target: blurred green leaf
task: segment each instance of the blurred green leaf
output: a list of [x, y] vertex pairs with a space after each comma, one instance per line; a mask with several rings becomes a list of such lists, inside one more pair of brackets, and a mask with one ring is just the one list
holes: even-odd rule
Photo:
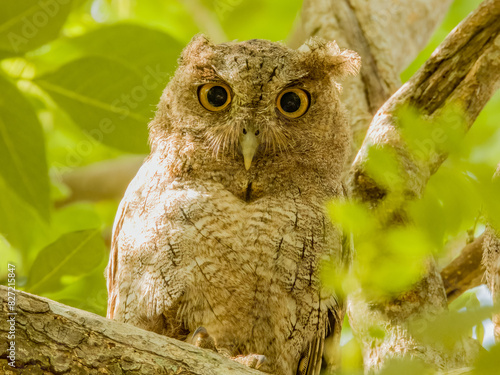
[[149, 1], [135, 1], [133, 4], [133, 13], [127, 19], [166, 31], [170, 35], [178, 40], [183, 44], [187, 43], [196, 33], [200, 32], [198, 25], [196, 25], [193, 19], [193, 15], [187, 10], [183, 0], [171, 0], [167, 1], [161, 0], [151, 0]]
[[357, 373], [358, 370], [362, 372], [363, 366], [363, 359], [361, 347], [359, 343], [356, 339], [350, 339], [346, 344], [341, 347], [342, 369], [348, 374]]
[[0, 75], [0, 91], [3, 95], [0, 99], [0, 158], [1, 162], [0, 175], [6, 182], [19, 196], [36, 209], [42, 218], [49, 220], [49, 201], [50, 191], [45, 152], [44, 138], [40, 124], [35, 112], [30, 104], [21, 92], [10, 82], [4, 76]]
[[52, 96], [55, 101], [70, 115], [74, 122], [80, 126], [88, 137], [125, 151], [137, 153], [147, 153], [149, 149], [147, 124], [152, 117], [154, 108], [159, 99], [157, 94], [154, 90], [163, 85], [167, 74], [157, 67], [148, 67], [142, 72], [130, 68], [118, 62], [100, 57], [86, 57], [81, 59], [68, 63], [55, 72], [38, 78], [34, 81]]
[[357, 237], [360, 236], [371, 236], [372, 232], [379, 228], [379, 223], [375, 215], [364, 205], [358, 202], [341, 200], [336, 200], [329, 203], [327, 207], [330, 217], [334, 223], [340, 224], [346, 233], [351, 233]]
[[476, 327], [476, 338], [479, 344], [483, 345], [482, 344], [484, 340], [485, 331], [483, 323], [479, 323]]
[[44, 243], [49, 237], [49, 226], [40, 216], [37, 211], [23, 200], [16, 194], [0, 179], [0, 232], [11, 245], [19, 250], [23, 256], [24, 261], [29, 257], [29, 251]]
[[369, 176], [374, 179], [377, 183], [393, 192], [399, 192], [403, 187], [403, 180], [401, 174], [397, 156], [392, 148], [386, 147], [373, 146], [368, 148], [368, 154], [367, 161], [364, 167]]
[[405, 358], [396, 358], [394, 359], [389, 359], [384, 366], [384, 368], [378, 373], [381, 375], [431, 375], [435, 373], [431, 366], [428, 365], [419, 360], [415, 359]]
[[289, 35], [294, 23], [301, 8], [302, 4], [302, 0], [275, 0], [271, 1], [259, 0], [213, 0], [209, 1], [205, 1], [216, 14], [229, 40], [237, 39], [240, 40], [245, 40], [257, 38], [278, 41], [286, 40]]
[[429, 318], [416, 319], [410, 322], [409, 329], [413, 336], [424, 345], [443, 345], [443, 347], [450, 351], [454, 350], [456, 343], [464, 338], [469, 336], [473, 326], [480, 325], [482, 321], [491, 317], [491, 314], [498, 310], [498, 308], [488, 306], [474, 309], [469, 309], [464, 312], [451, 311]]
[[488, 351], [482, 351], [479, 355], [476, 361], [472, 375], [498, 375], [500, 367], [500, 344], [497, 344]]
[[73, 6], [75, 0], [54, 0], [38, 1], [21, 0], [17, 1], [3, 1], [1, 5], [0, 16], [0, 49], [4, 55], [14, 55], [23, 53], [41, 46], [54, 39], [59, 35], [60, 30]]
[[379, 339], [383, 339], [385, 337], [386, 333], [386, 332], [382, 327], [378, 326], [370, 326], [368, 331], [370, 336], [373, 338]]
[[424, 261], [429, 255], [431, 248], [425, 237], [418, 229], [411, 227], [396, 227], [382, 231], [372, 237], [364, 239], [356, 244], [357, 256], [354, 269], [358, 278], [362, 283], [365, 293], [372, 294], [371, 298], [390, 296], [403, 292], [420, 279], [424, 269]]
[[105, 26], [73, 38], [61, 38], [51, 43], [49, 52], [30, 57], [29, 61], [35, 64], [38, 74], [43, 73], [77, 59], [88, 56], [98, 56], [118, 61], [143, 73], [147, 67], [160, 70], [166, 76], [157, 86], [155, 91], [159, 96], [167, 82], [167, 76], [174, 72], [183, 44], [164, 32], [139, 25], [127, 23], [120, 23]]
[[106, 315], [107, 299], [106, 281], [103, 272], [105, 266], [102, 262], [93, 271], [86, 275], [76, 278], [70, 282], [65, 283], [63, 288], [55, 292], [43, 292], [44, 296], [70, 306], [95, 313], [104, 316]]
[[404, 140], [408, 146], [409, 150], [415, 158], [428, 163], [435, 163], [437, 155], [461, 151], [461, 146], [467, 128], [463, 111], [457, 106], [449, 103], [438, 115], [431, 119], [428, 119], [413, 108], [409, 107], [404, 107], [399, 109], [397, 114], [398, 120], [398, 125], [401, 129], [401, 133]]
[[76, 231], [99, 228], [101, 225], [101, 221], [98, 215], [95, 211], [94, 205], [86, 202], [80, 202], [65, 206], [54, 212], [52, 225], [54, 231], [60, 235]]
[[104, 243], [101, 237], [100, 230], [85, 230], [65, 234], [57, 240], [40, 251], [36, 258], [30, 271], [26, 290], [32, 293], [40, 293], [56, 291], [62, 288], [61, 278], [64, 276], [78, 276], [89, 273], [95, 269], [101, 262], [106, 252]]

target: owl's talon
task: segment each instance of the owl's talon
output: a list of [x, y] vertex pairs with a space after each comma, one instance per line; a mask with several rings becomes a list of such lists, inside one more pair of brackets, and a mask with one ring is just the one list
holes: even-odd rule
[[207, 331], [204, 327], [201, 326], [196, 329], [194, 333], [193, 332], [192, 341], [193, 345], [197, 346], [198, 347], [215, 351], [217, 351], [216, 349], [215, 340], [209, 335]]

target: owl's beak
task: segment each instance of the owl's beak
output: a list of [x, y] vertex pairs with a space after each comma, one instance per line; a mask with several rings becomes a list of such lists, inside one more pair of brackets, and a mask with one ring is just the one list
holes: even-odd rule
[[251, 126], [246, 128], [245, 128], [240, 136], [239, 142], [242, 155], [243, 155], [245, 168], [247, 170], [250, 168], [253, 158], [259, 146], [259, 140], [257, 137], [258, 133]]

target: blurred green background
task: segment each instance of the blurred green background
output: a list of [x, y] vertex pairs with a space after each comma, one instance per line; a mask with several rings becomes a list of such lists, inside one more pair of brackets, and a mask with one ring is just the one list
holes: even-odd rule
[[[7, 278], [7, 263], [15, 263], [18, 288], [105, 316], [107, 297], [103, 273], [107, 260], [111, 229], [119, 198], [72, 197], [67, 174], [110, 160], [134, 160], [136, 164], [148, 153], [147, 124], [152, 117], [162, 91], [175, 69], [177, 57], [185, 44], [198, 32], [204, 32], [217, 42], [258, 38], [286, 41], [297, 22], [302, 2], [298, 0], [185, 0], [70, 0], [36, 1], [21, 0], [0, 3], [0, 213], [0, 281], [5, 285]], [[376, 241], [366, 241], [351, 286], [378, 280], [372, 287], [376, 293], [394, 293], [408, 286], [421, 269], [414, 262], [433, 252], [445, 265], [468, 240], [484, 230], [486, 204], [492, 196], [488, 183], [500, 158], [500, 95], [497, 94], [483, 111], [465, 140], [452, 145], [450, 158], [431, 180], [423, 198], [411, 208], [415, 226]], [[408, 80], [452, 29], [479, 4], [480, 0], [456, 0], [429, 44], [401, 76], [403, 82]], [[344, 207], [331, 214], [346, 225], [365, 217], [362, 208]], [[353, 361], [353, 372], [360, 360], [355, 348], [344, 354]], [[463, 308], [474, 293], [468, 293], [455, 308]], [[376, 224], [368, 221], [360, 230], [369, 233]], [[414, 245], [409, 249], [400, 247], [401, 238]], [[487, 292], [481, 288], [483, 304], [488, 302]], [[346, 348], [353, 345], [347, 330]], [[99, 190], [100, 186], [88, 186], [88, 191]], [[390, 249], [380, 258], [380, 248]], [[408, 122], [417, 121], [409, 115]], [[385, 167], [382, 157], [379, 167]]]

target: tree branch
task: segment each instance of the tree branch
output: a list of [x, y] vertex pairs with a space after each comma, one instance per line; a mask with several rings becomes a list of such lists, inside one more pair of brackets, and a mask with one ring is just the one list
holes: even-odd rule
[[349, 110], [350, 122], [353, 132], [352, 160], [359, 149], [373, 116], [380, 107], [400, 85], [399, 74], [417, 55], [427, 43], [435, 28], [441, 21], [452, 1], [448, 0], [439, 1], [425, 0], [404, 1], [394, 0], [305, 0], [302, 9], [302, 30], [296, 32], [291, 42], [291, 46], [298, 47], [303, 41], [297, 35], [305, 39], [311, 36], [318, 36], [328, 40], [336, 40], [339, 46], [352, 49], [359, 53], [362, 59], [360, 76], [345, 81], [342, 100]]
[[[373, 207], [378, 206], [392, 193], [391, 189], [405, 199], [396, 201], [401, 205], [390, 208], [395, 214], [387, 225], [404, 218], [404, 201], [421, 196], [428, 180], [446, 158], [446, 152], [439, 149], [439, 142], [429, 139], [434, 148], [428, 161], [419, 160], [413, 156], [403, 138], [397, 117], [399, 109], [409, 106], [416, 108], [424, 117], [431, 118], [439, 116], [448, 104], [458, 105], [463, 111], [466, 128], [470, 127], [483, 107], [497, 89], [500, 81], [500, 2], [496, 0], [486, 0], [451, 33], [419, 71], [386, 102], [374, 117], [362, 146], [352, 166], [348, 180], [348, 187], [354, 198]], [[442, 280], [433, 260], [429, 259], [426, 275], [412, 289], [385, 303], [374, 304], [367, 301], [360, 295], [351, 300], [349, 310], [351, 325], [364, 346], [365, 371], [380, 368], [386, 359], [400, 355], [409, 355], [441, 368], [450, 369], [469, 365], [474, 356], [472, 348], [479, 344], [463, 340], [463, 347], [456, 347], [451, 355], [437, 347], [418, 345], [408, 330], [407, 322], [411, 319], [444, 312], [447, 305], [446, 295]], [[400, 165], [398, 181], [402, 181], [403, 187], [377, 181], [366, 168], [369, 158], [368, 150], [373, 147], [393, 150]], [[369, 330], [372, 325], [387, 327], [387, 335], [375, 344]], [[451, 128], [457, 125], [453, 120], [445, 124]]]
[[482, 264], [483, 244], [484, 235], [481, 235], [472, 242], [464, 247], [459, 255], [441, 271], [441, 276], [446, 292], [448, 303], [449, 303], [471, 288], [481, 285], [483, 280], [485, 269]]
[[[0, 332], [2, 339], [0, 343], [0, 372], [7, 374], [14, 369], [8, 365], [10, 341], [15, 341], [15, 359], [16, 369], [32, 374], [98, 374], [169, 374], [206, 375], [210, 374], [257, 375], [261, 373], [207, 350], [200, 349], [192, 345], [115, 321], [24, 292], [16, 291], [15, 315], [8, 316], [8, 288], [0, 285], [0, 298], [2, 303]], [[8, 320], [11, 316], [15, 317], [15, 340], [6, 340], [10, 327]]]
[[[406, 196], [413, 197], [420, 196], [428, 179], [445, 159], [447, 155], [437, 153], [428, 165], [419, 164], [409, 154], [401, 138], [400, 129], [397, 124], [397, 111], [408, 104], [419, 110], [424, 115], [430, 117], [439, 114], [446, 104], [453, 103], [460, 106], [464, 113], [467, 126], [470, 127], [481, 110], [497, 89], [500, 83], [500, 24], [498, 20], [500, 16], [500, 2], [496, 0], [486, 0], [454, 30], [436, 50], [431, 57], [409, 82], [399, 89], [384, 105], [374, 117], [362, 146], [352, 166], [350, 183], [353, 194], [362, 201], [375, 203], [385, 197], [387, 193], [386, 189], [375, 182], [363, 168], [368, 160], [367, 150], [374, 145], [382, 147], [387, 146], [395, 150], [400, 157], [405, 168], [403, 180], [407, 182]], [[450, 126], [457, 124], [450, 122]]]
[[145, 155], [139, 155], [137, 156], [131, 156], [99, 162], [67, 172], [61, 175], [62, 182], [69, 187], [71, 194], [63, 200], [56, 203], [58, 207], [77, 201], [97, 201], [109, 199], [121, 199], [128, 185], [135, 175], [146, 157]]

